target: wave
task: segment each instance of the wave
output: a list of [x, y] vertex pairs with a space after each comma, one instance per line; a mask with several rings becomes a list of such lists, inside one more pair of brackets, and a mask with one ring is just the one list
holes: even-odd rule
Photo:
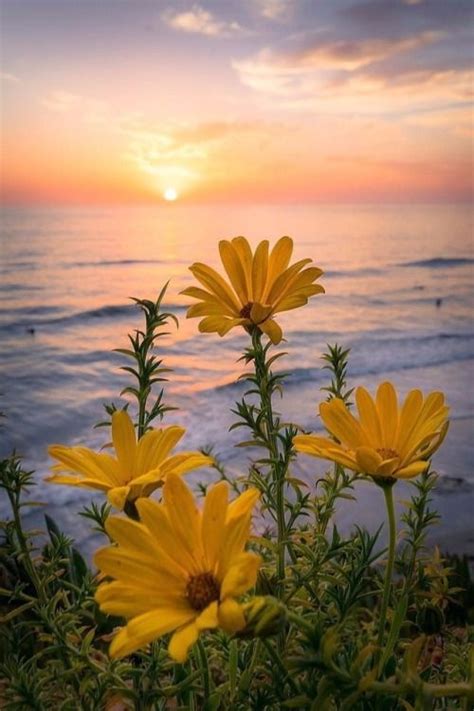
[[[80, 261], [62, 262], [57, 264], [57, 268], [66, 269], [71, 269], [89, 267], [89, 268], [119, 266], [148, 265], [164, 264], [164, 260], [154, 259], [122, 259], [120, 260], [107, 260], [85, 261]], [[0, 273], [5, 275], [19, 271], [30, 270], [35, 270], [42, 269], [44, 265], [39, 262], [27, 261], [18, 261], [7, 264], [1, 268]]]
[[123, 259], [121, 260], [102, 260], [94, 261], [72, 262], [67, 262], [62, 265], [65, 268], [88, 267], [119, 266], [122, 265], [134, 265], [157, 264], [162, 264], [164, 260], [150, 259]]
[[[388, 373], [463, 362], [474, 360], [474, 334], [441, 332], [437, 334], [396, 338], [366, 338], [359, 340], [346, 339], [345, 345], [351, 348], [349, 367], [351, 379], [371, 375], [379, 375]], [[289, 374], [286, 380], [286, 387], [297, 387], [309, 382], [328, 382], [328, 375], [321, 365], [311, 367], [288, 367]], [[243, 383], [230, 382], [212, 389], [236, 391], [245, 388]]]
[[[18, 309], [17, 312], [22, 315], [28, 317], [0, 325], [0, 331], [21, 330], [32, 331], [43, 327], [56, 326], [67, 326], [99, 319], [112, 319], [119, 318], [133, 314], [137, 315], [137, 307], [133, 304], [119, 304], [117, 305], [107, 305], [94, 309], [82, 311], [54, 318], [49, 318], [35, 319], [31, 317], [45, 313], [56, 311], [55, 307], [35, 307], [31, 309]], [[187, 306], [175, 304], [164, 304], [165, 311], [183, 311]]]
[[336, 270], [332, 270], [324, 271], [323, 278], [344, 277], [359, 277], [374, 276], [382, 274], [385, 270], [380, 268], [370, 267], [358, 269]]
[[396, 266], [403, 267], [420, 267], [437, 269], [461, 266], [470, 264], [474, 264], [474, 258], [466, 257], [446, 258], [440, 257], [424, 260], [414, 261], [396, 264]]

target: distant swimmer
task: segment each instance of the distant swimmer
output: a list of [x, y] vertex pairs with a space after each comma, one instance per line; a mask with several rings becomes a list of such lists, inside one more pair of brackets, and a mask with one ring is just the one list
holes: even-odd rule
[[437, 298], [436, 301], [436, 306], [437, 308], [441, 307], [442, 303], [442, 298]]
[[27, 327], [27, 332], [32, 335], [36, 334], [35, 333], [35, 328], [31, 327], [29, 327], [28, 329]]

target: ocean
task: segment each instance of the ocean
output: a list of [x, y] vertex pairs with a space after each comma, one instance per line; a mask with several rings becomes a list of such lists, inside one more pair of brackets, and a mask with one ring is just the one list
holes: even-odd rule
[[[197, 319], [185, 320], [186, 299], [178, 293], [193, 282], [188, 266], [198, 260], [219, 268], [217, 240], [243, 234], [254, 244], [266, 237], [272, 242], [286, 233], [295, 241], [295, 258], [310, 257], [323, 269], [326, 294], [314, 297], [306, 307], [278, 316], [285, 334], [283, 369], [291, 371], [279, 409], [284, 417], [308, 429], [320, 429], [316, 412], [328, 377], [320, 358], [328, 342], [350, 347], [349, 384], [363, 384], [373, 392], [379, 382], [389, 378], [403, 395], [413, 387], [444, 390], [451, 409], [451, 428], [445, 443], [433, 460], [440, 477], [433, 503], [444, 518], [431, 537], [444, 550], [474, 553], [474, 533], [472, 521], [474, 482], [472, 456], [474, 437], [473, 218], [471, 208], [461, 205], [397, 205], [185, 206], [176, 204], [153, 207], [13, 207], [3, 209], [0, 254], [0, 409], [6, 416], [0, 431], [0, 455], [7, 456], [13, 449], [24, 457], [25, 467], [36, 470], [36, 498], [46, 506], [25, 511], [27, 524], [35, 527], [46, 510], [87, 553], [96, 545], [86, 520], [76, 515], [83, 505], [102, 496], [83, 490], [43, 482], [50, 465], [46, 446], [56, 443], [101, 447], [108, 438], [105, 430], [92, 428], [103, 416], [103, 403], [115, 400], [126, 381], [119, 368], [124, 359], [112, 349], [126, 347], [127, 333], [140, 326], [140, 316], [128, 297], [155, 298], [165, 282], [170, 281], [164, 305], [179, 318], [179, 328], [160, 340], [160, 356], [173, 371], [165, 391], [166, 402], [180, 409], [169, 414], [164, 423], [181, 423], [187, 430], [181, 447], [188, 450], [208, 445], [236, 477], [246, 471], [251, 452], [234, 446], [243, 434], [228, 429], [236, 417], [230, 412], [243, 389], [235, 381], [245, 368], [239, 359], [248, 337], [235, 329], [225, 338], [197, 332]], [[357, 502], [344, 502], [335, 516], [339, 527], [347, 530], [356, 523], [374, 527], [384, 520], [379, 488], [362, 481], [356, 490]], [[295, 469], [311, 484], [324, 472], [324, 464], [300, 455]], [[410, 484], [396, 485], [399, 511], [410, 492]], [[189, 476], [192, 482], [212, 475], [204, 470]], [[7, 514], [6, 500], [1, 498], [0, 516]]]

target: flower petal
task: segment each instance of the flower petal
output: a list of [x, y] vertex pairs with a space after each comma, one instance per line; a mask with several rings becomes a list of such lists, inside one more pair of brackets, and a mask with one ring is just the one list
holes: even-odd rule
[[378, 388], [376, 396], [376, 405], [381, 425], [383, 438], [382, 447], [392, 449], [395, 447], [397, 438], [399, 421], [397, 395], [395, 389], [391, 383], [387, 381], [381, 384]]
[[363, 387], [357, 387], [355, 394], [356, 402], [358, 410], [360, 423], [367, 435], [368, 443], [373, 447], [377, 448], [382, 447], [382, 430], [378, 412], [373, 399], [367, 390]]
[[355, 455], [361, 473], [375, 475], [382, 462], [382, 457], [373, 449], [369, 447], [364, 446], [356, 448]]
[[231, 598], [228, 598], [219, 605], [219, 624], [227, 633], [232, 634], [244, 628], [246, 624], [245, 616], [241, 605], [236, 601]]
[[112, 437], [115, 450], [120, 467], [123, 479], [123, 483], [127, 483], [129, 479], [133, 478], [134, 473], [136, 446], [136, 439], [134, 427], [129, 414], [124, 410], [113, 412], [112, 419]]
[[213, 572], [217, 563], [220, 548], [222, 540], [222, 533], [227, 514], [228, 500], [228, 486], [226, 482], [222, 481], [214, 485], [207, 493], [205, 500], [201, 524], [201, 532], [204, 552], [209, 570]]
[[397, 471], [395, 475], [398, 478], [411, 478], [416, 476], [422, 473], [426, 470], [429, 465], [429, 461], [417, 461], [411, 463], [405, 467]]
[[274, 345], [277, 345], [281, 340], [283, 336], [282, 329], [273, 319], [268, 319], [258, 325], [259, 329], [268, 336]]
[[348, 445], [351, 450], [367, 444], [367, 438], [359, 423], [349, 411], [343, 401], [338, 398], [334, 398], [328, 402], [321, 403], [319, 410], [322, 419], [325, 426], [341, 443]]
[[230, 308], [235, 315], [239, 314], [241, 306], [236, 296], [222, 277], [213, 269], [201, 263], [195, 263], [189, 268], [193, 274], [204, 286], [207, 289]]
[[252, 287], [253, 301], [260, 302], [264, 291], [267, 280], [268, 262], [268, 256], [269, 244], [268, 240], [264, 240], [259, 243], [254, 255], [252, 267]]
[[180, 609], [175, 607], [170, 608], [157, 608], [136, 617], [129, 622], [126, 627], [122, 628], [110, 645], [109, 653], [112, 658], [119, 658], [129, 654], [139, 649], [155, 639], [175, 629], [181, 625], [185, 624], [194, 617], [194, 611], [189, 608]]
[[107, 497], [108, 499], [113, 506], [118, 509], [123, 510], [125, 503], [130, 492], [131, 486], [122, 486], [120, 487], [115, 487], [108, 490]]
[[220, 257], [233, 288], [241, 302], [243, 306], [250, 300], [248, 293], [245, 272], [238, 253], [235, 249], [232, 243], [226, 240], [220, 240], [219, 247]]
[[184, 663], [187, 659], [188, 653], [191, 646], [197, 641], [199, 634], [198, 628], [195, 621], [176, 631], [171, 638], [168, 647], [168, 652], [171, 658], [180, 663]]
[[190, 489], [179, 476], [171, 472], [167, 476], [163, 491], [164, 500], [168, 517], [176, 539], [188, 553], [195, 563], [196, 572], [200, 572], [203, 560], [200, 532], [200, 516]]
[[261, 557], [251, 552], [245, 552], [238, 556], [235, 561], [227, 571], [222, 582], [221, 591], [221, 600], [230, 596], [236, 597], [244, 593], [256, 584], [257, 573], [262, 561]]

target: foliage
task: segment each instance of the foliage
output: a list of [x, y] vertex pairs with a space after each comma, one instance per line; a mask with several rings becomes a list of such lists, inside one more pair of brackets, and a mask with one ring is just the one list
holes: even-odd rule
[[[240, 445], [257, 454], [245, 476], [233, 481], [216, 459], [214, 466], [217, 477], [226, 480], [239, 493], [250, 483], [261, 491], [263, 520], [268, 524], [264, 534], [254, 537], [252, 544], [264, 558], [254, 595], [246, 597], [246, 628], [232, 637], [218, 630], [202, 636], [185, 664], [174, 663], [167, 654], [166, 637], [122, 660], [111, 660], [107, 653], [111, 636], [123, 620], [103, 614], [93, 599], [99, 580], [71, 541], [46, 514], [44, 532], [26, 531], [23, 524], [24, 495], [35, 486], [34, 477], [14, 455], [0, 463], [0, 485], [11, 505], [11, 518], [3, 522], [0, 555], [0, 706], [10, 711], [58, 709], [193, 709], [217, 710], [282, 709], [388, 711], [392, 709], [471, 709], [474, 702], [473, 589], [467, 559], [447, 557], [426, 547], [427, 532], [439, 515], [429, 507], [437, 476], [431, 469], [413, 481], [413, 493], [402, 516], [404, 536], [393, 558], [395, 577], [389, 583], [378, 531], [371, 534], [358, 525], [345, 537], [333, 523], [338, 500], [353, 497], [354, 474], [335, 464], [312, 488], [292, 474], [295, 452], [292, 441], [299, 428], [282, 420], [275, 403], [283, 388], [286, 374], [273, 370], [282, 357], [255, 326], [242, 360], [251, 369], [242, 376], [248, 387], [243, 398], [234, 407], [234, 427], [245, 433]], [[135, 364], [123, 368], [135, 382], [122, 392], [136, 401], [136, 425], [139, 437], [168, 411], [162, 388], [149, 407], [154, 387], [163, 382], [164, 366], [153, 350], [169, 316], [160, 312], [164, 289], [156, 301], [135, 300], [145, 317], [145, 327], [129, 337], [131, 348], [118, 350]], [[331, 378], [326, 394], [349, 402], [352, 391], [347, 384], [348, 351], [334, 345], [322, 356]], [[82, 513], [103, 537], [111, 506], [93, 504]], [[107, 405], [109, 415], [116, 405]]]

